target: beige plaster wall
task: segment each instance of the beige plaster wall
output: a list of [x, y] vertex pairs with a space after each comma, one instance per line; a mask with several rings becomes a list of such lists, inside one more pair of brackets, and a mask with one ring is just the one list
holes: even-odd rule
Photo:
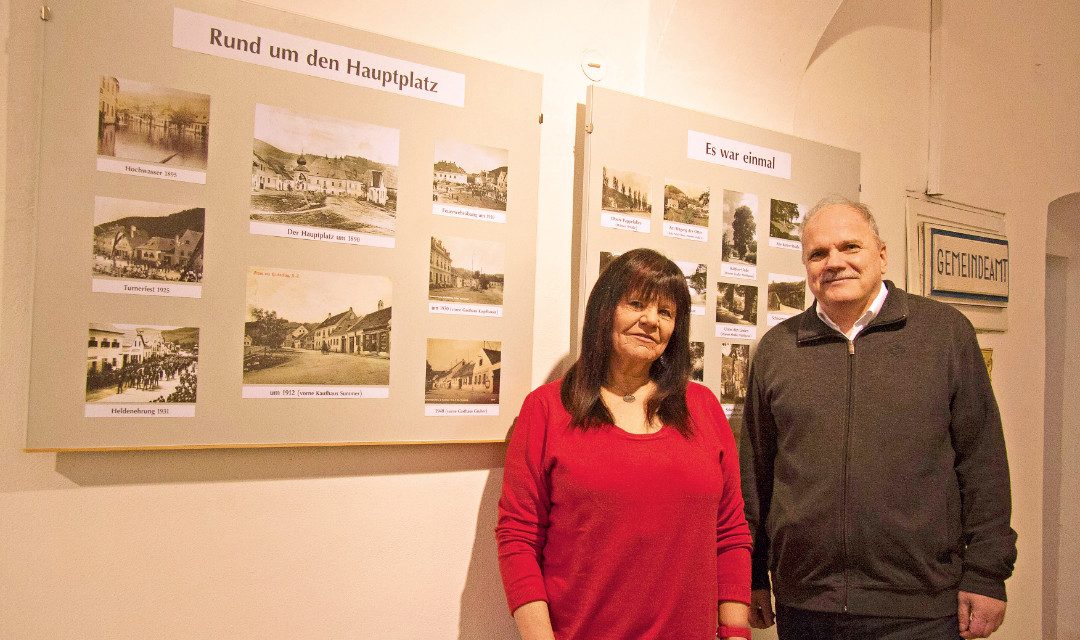
[[[466, 446], [40, 455], [21, 454], [25, 428], [32, 251], [32, 204], [36, 141], [34, 66], [39, 54], [37, 3], [4, 0], [0, 10], [0, 31], [9, 39], [2, 55], [5, 167], [0, 175], [5, 210], [0, 232], [0, 389], [0, 571], [0, 636], [24, 638], [418, 638], [512, 638], [494, 560], [493, 521], [501, 471], [502, 446]], [[570, 262], [575, 126], [586, 83], [578, 68], [582, 49], [602, 50], [610, 66], [605, 86], [700, 109], [861, 152], [864, 199], [878, 211], [893, 256], [890, 274], [903, 280], [903, 192], [925, 185], [929, 139], [929, 2], [821, 1], [812, 4], [802, 25], [775, 18], [778, 3], [766, 2], [759, 21], [741, 3], [688, 1], [483, 3], [470, 0], [396, 3], [262, 0], [264, 4], [543, 73], [544, 83], [537, 274], [543, 300], [537, 304], [533, 383], [540, 383], [569, 349]], [[942, 185], [951, 199], [1005, 211], [1015, 271], [1009, 333], [983, 338], [995, 351], [995, 386], [1006, 422], [1021, 550], [1006, 626], [995, 638], [1040, 637], [1042, 562], [1043, 273], [1047, 205], [1059, 195], [1080, 190], [1080, 132], [1075, 123], [1079, 54], [1066, 26], [1080, 21], [1080, 7], [1067, 0], [1047, 0], [1017, 8], [1005, 1], [948, 0], [941, 13], [947, 34], [942, 70], [946, 82]], [[716, 42], [734, 29], [757, 47], [731, 56]]]

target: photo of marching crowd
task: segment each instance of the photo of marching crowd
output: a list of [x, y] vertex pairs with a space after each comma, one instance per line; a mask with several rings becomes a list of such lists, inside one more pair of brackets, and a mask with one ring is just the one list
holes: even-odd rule
[[95, 277], [198, 283], [202, 281], [205, 209], [198, 207], [187, 208], [177, 205], [103, 197], [95, 197], [93, 260], [92, 270]]
[[394, 236], [396, 220], [399, 130], [361, 122], [347, 121], [325, 116], [296, 114], [281, 108], [257, 103], [252, 159], [250, 217], [252, 221], [354, 231], [377, 236]]
[[86, 370], [86, 403], [194, 403], [196, 399], [199, 329], [192, 327], [178, 327], [101, 323], [90, 323]]

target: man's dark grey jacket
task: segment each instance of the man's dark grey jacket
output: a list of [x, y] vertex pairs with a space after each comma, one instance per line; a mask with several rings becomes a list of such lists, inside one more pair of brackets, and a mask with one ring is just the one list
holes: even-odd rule
[[909, 294], [886, 282], [889, 291], [880, 314], [851, 342], [819, 319], [815, 306], [773, 328], [760, 341], [751, 370], [740, 451], [747, 516], [754, 534], [753, 587], [769, 587], [767, 570], [772, 572], [774, 594], [779, 604], [811, 610], [883, 616], [942, 617], [956, 613], [958, 589], [1005, 600], [1004, 580], [1011, 574], [1016, 556], [1016, 535], [1010, 526], [1010, 481], [1000, 417], [972, 324], [960, 313], [946, 304]]

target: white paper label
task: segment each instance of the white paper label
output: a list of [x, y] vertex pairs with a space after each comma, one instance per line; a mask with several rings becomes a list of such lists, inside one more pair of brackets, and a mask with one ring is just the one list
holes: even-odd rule
[[425, 416], [435, 417], [456, 416], [499, 416], [499, 405], [457, 404], [427, 404], [425, 407]]
[[704, 242], [708, 242], [708, 229], [701, 226], [665, 221], [663, 227], [663, 236], [668, 237]]
[[150, 163], [99, 156], [97, 160], [97, 170], [106, 172], [162, 179], [189, 183], [206, 184], [206, 173], [201, 171]]
[[601, 216], [601, 227], [610, 228], [649, 234], [651, 230], [651, 220], [647, 218], [638, 217], [630, 215], [602, 211]]
[[345, 244], [392, 248], [396, 245], [394, 237], [367, 234], [360, 232], [294, 225], [278, 224], [251, 220], [249, 224], [249, 230], [252, 234], [304, 239]]
[[165, 281], [118, 279], [92, 278], [92, 292], [175, 297], [201, 298], [202, 284], [170, 282]]
[[136, 404], [96, 403], [86, 403], [83, 416], [90, 418], [185, 418], [194, 417], [196, 405], [192, 403], [179, 403], [175, 404], [163, 403]]
[[791, 178], [791, 155], [788, 153], [740, 141], [733, 140], [688, 129], [688, 158], [748, 171], [789, 179]]
[[271, 399], [357, 399], [361, 398], [370, 399], [384, 399], [389, 397], [389, 386], [310, 385], [243, 385], [242, 398]]
[[757, 340], [757, 331], [756, 326], [750, 325], [736, 325], [721, 323], [716, 324], [715, 336], [721, 338], [739, 340]]
[[459, 218], [491, 222], [502, 223], [506, 223], [506, 213], [502, 211], [470, 207], [461, 205], [437, 203], [432, 208], [433, 214], [442, 216]]

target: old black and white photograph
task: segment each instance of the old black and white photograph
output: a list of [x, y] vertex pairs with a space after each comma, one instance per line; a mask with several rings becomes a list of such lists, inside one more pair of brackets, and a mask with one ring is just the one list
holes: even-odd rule
[[509, 154], [507, 150], [450, 140], [440, 140], [435, 142], [435, 160], [433, 170], [432, 195], [434, 210], [438, 214], [456, 216], [455, 212], [461, 209], [482, 210], [505, 212], [507, 207]]
[[702, 227], [707, 227], [709, 222], [709, 210], [710, 192], [707, 186], [696, 185], [680, 180], [668, 179], [665, 184], [664, 197], [664, 220], [677, 223]]
[[603, 191], [602, 200], [602, 209], [606, 211], [642, 217], [647, 217], [651, 216], [650, 177], [630, 171], [614, 169], [606, 166], [602, 170]]
[[723, 219], [722, 262], [734, 268], [733, 272], [724, 271], [723, 276], [756, 277], [758, 200], [758, 196], [725, 189], [723, 196]]
[[697, 315], [704, 315], [708, 285], [707, 265], [694, 262], [688, 262], [675, 260], [676, 264], [684, 274], [690, 293], [692, 312]]
[[776, 199], [770, 199], [770, 218], [769, 241], [771, 247], [801, 250], [801, 227], [807, 208], [803, 205]]
[[598, 273], [602, 273], [611, 262], [622, 253], [615, 253], [607, 251], [601, 251], [599, 254], [599, 266]]
[[[122, 293], [199, 296], [203, 274], [205, 209], [201, 207], [104, 197], [95, 197], [92, 271], [95, 291]], [[160, 287], [150, 286], [149, 282], [177, 285]]]
[[[245, 397], [274, 397], [278, 394], [263, 394], [247, 385], [301, 386], [305, 385], [375, 387], [389, 385], [392, 298], [390, 280], [382, 276], [261, 268], [249, 268], [247, 275], [247, 320], [244, 326], [243, 378]], [[322, 397], [358, 397], [354, 395], [327, 395]]]
[[450, 303], [459, 309], [461, 305], [502, 305], [504, 290], [504, 244], [497, 242], [443, 235], [438, 236], [432, 235], [429, 266], [429, 301]]
[[758, 287], [751, 285], [736, 284], [719, 281], [716, 310], [716, 322], [724, 324], [751, 325], [756, 325], [758, 316], [757, 309]]
[[[142, 415], [155, 416], [189, 417], [193, 415], [197, 394], [197, 382], [200, 330], [195, 327], [169, 326], [90, 322], [87, 347], [85, 399], [87, 406], [87, 416], [97, 417]], [[149, 409], [137, 412], [109, 408], [121, 405], [150, 405], [159, 404], [191, 405], [187, 410]]]
[[767, 307], [769, 311], [792, 315], [800, 313], [805, 308], [806, 277], [771, 273], [768, 277], [768, 300]]
[[97, 152], [99, 159], [112, 159], [129, 162], [98, 162], [98, 168], [107, 171], [194, 182], [204, 182], [207, 165], [210, 95], [105, 75], [101, 80], [99, 100]]
[[750, 348], [749, 344], [727, 343], [721, 343], [720, 350], [722, 355], [721, 372], [721, 387], [720, 400], [723, 405], [743, 404], [746, 398], [750, 356]]
[[425, 403], [431, 405], [449, 404], [498, 405], [501, 377], [501, 341], [464, 340], [429, 338], [427, 342], [427, 350], [425, 384]]
[[393, 128], [313, 114], [299, 114], [275, 106], [256, 104], [251, 180], [250, 229], [252, 233], [334, 242], [392, 247], [395, 230], [398, 192], [399, 131]]
[[691, 379], [702, 383], [704, 379], [705, 351], [705, 343], [701, 341], [691, 341], [689, 344], [690, 348], [691, 368]]

